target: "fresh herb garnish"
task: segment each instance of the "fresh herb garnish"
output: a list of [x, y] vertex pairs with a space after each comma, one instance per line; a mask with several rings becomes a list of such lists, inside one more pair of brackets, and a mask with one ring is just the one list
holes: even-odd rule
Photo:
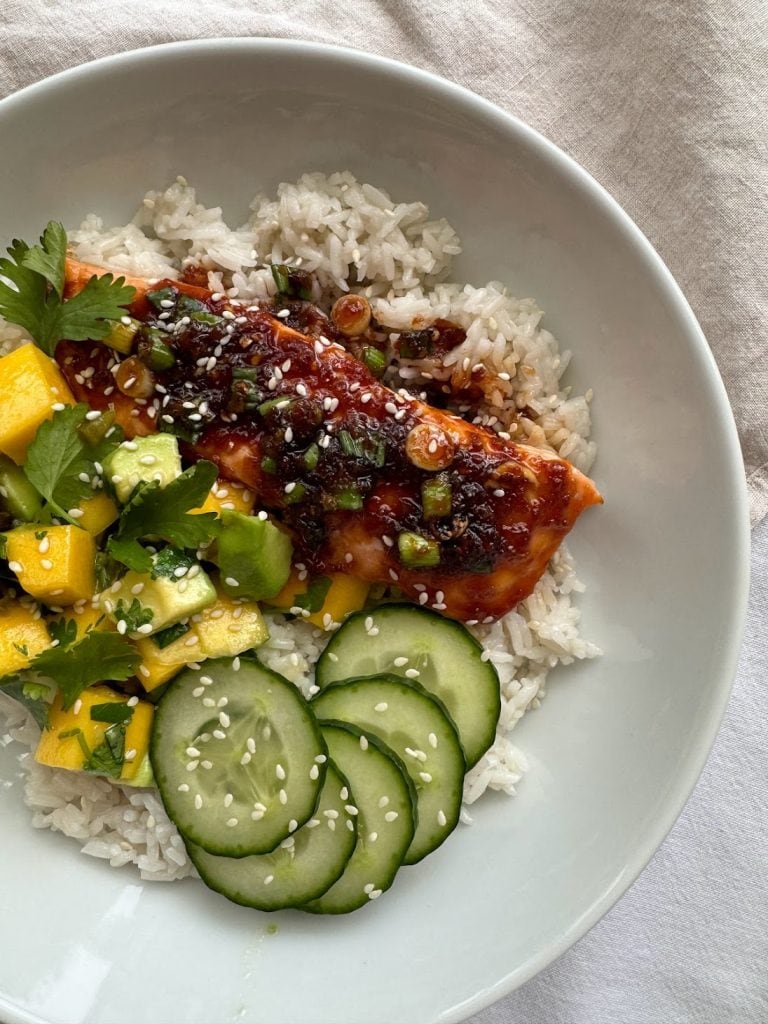
[[305, 593], [298, 595], [294, 597], [294, 606], [301, 608], [311, 613], [315, 613], [321, 609], [325, 601], [329, 589], [332, 583], [331, 579], [324, 576], [320, 576], [311, 581]]
[[189, 510], [201, 506], [217, 477], [217, 468], [212, 462], [200, 461], [162, 488], [156, 481], [140, 485], [122, 512], [117, 533], [109, 539], [108, 550], [113, 557], [135, 571], [145, 573], [152, 569], [152, 556], [139, 542], [140, 537], [157, 536], [179, 548], [197, 548], [208, 543], [218, 535], [221, 524], [214, 513], [189, 514]]
[[69, 710], [83, 690], [92, 684], [106, 680], [123, 681], [133, 675], [140, 660], [137, 652], [129, 640], [113, 632], [88, 632], [83, 639], [68, 648], [59, 646], [47, 649], [36, 656], [28, 667], [28, 671], [55, 680], [62, 694], [63, 710]]
[[125, 622], [125, 627], [127, 632], [132, 633], [137, 632], [140, 626], [151, 624], [154, 617], [154, 613], [152, 609], [143, 605], [139, 602], [138, 598], [134, 598], [128, 607], [121, 599], [117, 604], [114, 615], [116, 620]]
[[28, 646], [25, 644], [13, 643], [14, 649], [25, 657], [28, 657], [29, 653]]
[[386, 445], [383, 439], [374, 435], [358, 437], [353, 436], [348, 430], [340, 430], [338, 437], [343, 453], [379, 468], [384, 466], [386, 459]]
[[312, 301], [312, 274], [285, 264], [271, 264], [271, 270], [273, 279], [279, 293], [292, 298], [296, 298], [306, 301]]
[[133, 707], [121, 701], [114, 701], [93, 705], [90, 710], [90, 717], [92, 721], [103, 722], [117, 724], [126, 724], [130, 722], [133, 716]]
[[6, 677], [1, 686], [2, 693], [6, 694], [19, 702], [29, 711], [40, 728], [45, 728], [48, 718], [49, 704], [46, 699], [52, 692], [51, 688], [46, 685], [27, 681], [19, 674]]
[[[151, 574], [152, 579], [163, 578], [170, 579], [181, 578], [195, 562], [184, 552], [172, 546], [164, 548], [155, 555], [152, 563]], [[184, 573], [176, 572], [183, 569]]]
[[151, 640], [160, 650], [164, 649], [189, 632], [190, 628], [188, 622], [178, 622], [152, 635]]
[[0, 314], [10, 321], [25, 328], [43, 351], [51, 357], [58, 342], [64, 338], [74, 341], [104, 339], [111, 328], [110, 321], [119, 320], [134, 297], [136, 289], [127, 285], [122, 277], [115, 279], [111, 273], [92, 277], [78, 294], [67, 300], [63, 300], [67, 235], [61, 223], [49, 222], [38, 245], [31, 246], [16, 239], [7, 250], [9, 257], [0, 258]]
[[47, 502], [51, 513], [73, 524], [67, 511], [94, 494], [90, 481], [95, 473], [95, 462], [101, 462], [119, 443], [120, 435], [116, 430], [110, 439], [102, 439], [97, 445], [87, 445], [80, 431], [89, 408], [83, 403], [56, 411], [51, 419], [42, 423], [28, 449], [24, 471], [30, 482]]
[[121, 776], [125, 760], [125, 740], [126, 724], [122, 722], [110, 726], [105, 732], [103, 742], [92, 750], [83, 765], [83, 770], [91, 773], [102, 774], [117, 779]]
[[66, 648], [72, 645], [77, 639], [77, 627], [76, 622], [72, 619], [62, 619], [49, 622], [49, 631], [53, 639], [58, 642], [59, 648]]

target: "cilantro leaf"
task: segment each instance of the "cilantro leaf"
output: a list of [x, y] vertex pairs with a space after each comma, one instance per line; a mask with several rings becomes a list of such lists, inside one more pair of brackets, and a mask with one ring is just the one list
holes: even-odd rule
[[139, 663], [139, 655], [128, 639], [115, 633], [91, 631], [82, 640], [68, 648], [54, 647], [41, 652], [30, 664], [29, 670], [53, 680], [61, 691], [64, 710], [68, 710], [75, 702], [82, 691], [92, 684], [107, 680], [123, 681], [133, 675]]
[[90, 481], [95, 471], [95, 462], [103, 460], [109, 452], [117, 446], [118, 438], [111, 442], [103, 440], [93, 447], [85, 443], [80, 428], [89, 410], [86, 404], [81, 403], [55, 412], [52, 418], [41, 425], [28, 449], [24, 470], [27, 478], [52, 507], [53, 513], [72, 522], [66, 510], [79, 505], [83, 499], [94, 496]]
[[133, 708], [126, 703], [114, 701], [91, 706], [90, 717], [92, 721], [96, 721], [116, 724], [129, 723], [133, 716]]
[[92, 750], [83, 765], [83, 771], [106, 775], [116, 779], [121, 776], [125, 758], [125, 743], [126, 725], [123, 721], [112, 725], [105, 732], [103, 742]]
[[49, 631], [53, 639], [58, 641], [58, 645], [62, 648], [70, 647], [77, 640], [77, 623], [72, 619], [62, 619], [49, 621]]
[[67, 236], [62, 223], [50, 221], [46, 227], [40, 241], [40, 245], [30, 247], [22, 260], [22, 266], [39, 274], [49, 282], [58, 296], [62, 296], [64, 285], [65, 272], [64, 268], [67, 246]]
[[179, 548], [196, 548], [206, 544], [218, 535], [221, 523], [213, 513], [189, 514], [189, 510], [201, 506], [217, 476], [217, 467], [212, 463], [201, 460], [163, 488], [155, 481], [140, 486], [122, 512], [117, 534], [108, 541], [108, 549], [112, 557], [138, 572], [149, 572], [152, 567], [151, 555], [138, 542], [142, 537], [157, 536]]
[[109, 321], [118, 320], [135, 296], [135, 288], [126, 284], [123, 276], [115, 279], [111, 273], [92, 277], [80, 292], [67, 301], [63, 301], [67, 236], [62, 224], [49, 222], [38, 245], [31, 247], [23, 241], [14, 240], [7, 251], [9, 257], [0, 258], [0, 315], [26, 329], [40, 348], [52, 357], [59, 341], [65, 338], [75, 341], [104, 339], [111, 328]]
[[134, 598], [129, 607], [121, 599], [118, 603], [114, 614], [117, 621], [125, 621], [126, 632], [133, 633], [137, 632], [140, 626], [151, 623], [154, 617], [154, 611], [150, 608], [143, 605], [139, 602], [138, 598]]

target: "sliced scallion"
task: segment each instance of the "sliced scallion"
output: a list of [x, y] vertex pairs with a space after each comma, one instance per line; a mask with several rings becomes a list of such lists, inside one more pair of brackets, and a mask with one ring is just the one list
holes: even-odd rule
[[423, 482], [421, 488], [422, 505], [424, 518], [428, 520], [440, 518], [450, 515], [452, 508], [452, 489], [449, 479], [443, 474], [428, 479]]
[[348, 486], [335, 491], [333, 495], [333, 501], [336, 508], [343, 510], [358, 510], [362, 508], [363, 504], [363, 497], [359, 489], [353, 486]]
[[372, 346], [367, 346], [363, 349], [362, 356], [362, 361], [374, 376], [379, 377], [383, 374], [387, 362], [385, 354], [380, 350]]
[[313, 442], [306, 450], [304, 453], [303, 459], [305, 467], [310, 471], [316, 469], [319, 460], [320, 450], [318, 445]]
[[412, 568], [421, 568], [434, 567], [440, 563], [440, 548], [438, 543], [433, 540], [412, 532], [405, 532], [398, 535], [398, 550], [401, 562], [406, 566]]

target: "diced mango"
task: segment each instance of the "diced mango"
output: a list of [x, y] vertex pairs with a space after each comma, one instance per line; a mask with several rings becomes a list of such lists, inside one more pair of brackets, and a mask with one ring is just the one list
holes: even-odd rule
[[81, 502], [80, 507], [82, 514], [78, 521], [78, 525], [93, 536], [97, 536], [118, 519], [119, 513], [117, 505], [109, 495], [102, 491]]
[[52, 405], [59, 403], [71, 406], [75, 401], [65, 380], [54, 361], [33, 344], [26, 344], [0, 359], [0, 450], [20, 464], [24, 461], [27, 449], [40, 425], [53, 415]]
[[308, 577], [302, 580], [299, 577], [299, 572], [294, 566], [287, 581], [279, 593], [274, 597], [269, 600], [268, 605], [279, 610], [288, 610], [296, 605], [296, 598], [306, 593], [309, 583]]
[[268, 639], [269, 632], [258, 605], [254, 602], [233, 599], [220, 591], [216, 603], [193, 617], [193, 627], [200, 639], [200, 650], [203, 656], [209, 658], [230, 657], [259, 646]]
[[0, 606], [0, 675], [5, 675], [26, 668], [32, 659], [50, 646], [51, 641], [47, 626], [36, 606], [31, 603], [10, 602]]
[[[317, 611], [305, 617], [308, 622], [325, 629], [325, 623], [340, 623], [351, 613], [359, 610], [364, 606], [370, 587], [370, 583], [346, 574], [328, 574], [331, 582], [324, 598], [322, 607]], [[286, 611], [296, 606], [299, 600], [306, 594], [312, 582], [309, 578], [299, 579], [300, 575], [294, 567], [288, 581], [278, 595], [267, 603], [272, 607]], [[330, 620], [325, 619], [330, 615]]]
[[255, 505], [255, 495], [241, 484], [219, 478], [214, 484], [203, 505], [199, 508], [190, 510], [193, 514], [206, 513], [212, 512], [218, 515], [224, 510], [236, 511], [247, 515], [252, 513]]
[[142, 659], [137, 672], [137, 676], [146, 691], [150, 692], [169, 680], [190, 662], [202, 660], [204, 656], [201, 651], [199, 637], [194, 628], [164, 648], [160, 648], [151, 637], [141, 638], [134, 642]]
[[[72, 770], [82, 770], [86, 765], [89, 755], [105, 741], [105, 735], [110, 726], [108, 722], [94, 721], [90, 715], [95, 705], [111, 703], [127, 704], [129, 698], [103, 686], [94, 686], [83, 691], [78, 701], [67, 711], [63, 710], [61, 693], [57, 694], [49, 711], [48, 726], [42, 733], [35, 756], [39, 763]], [[124, 758], [120, 779], [130, 781], [136, 776], [148, 751], [154, 707], [146, 702], [140, 702], [133, 707], [131, 718], [125, 727]]]
[[15, 573], [22, 588], [44, 604], [65, 606], [91, 598], [95, 589], [95, 563], [96, 547], [92, 535], [78, 527], [68, 525], [44, 527], [30, 525], [16, 528], [6, 533], [7, 555], [10, 569]]
[[326, 594], [322, 607], [316, 612], [308, 616], [307, 621], [324, 629], [328, 623], [341, 623], [351, 613], [359, 610], [364, 606], [370, 587], [370, 583], [345, 574], [331, 574], [331, 584]]
[[76, 641], [80, 641], [89, 631], [116, 631], [115, 622], [99, 607], [89, 601], [83, 606], [79, 605], [67, 608], [65, 612], [54, 617], [50, 622], [74, 621], [76, 628]]

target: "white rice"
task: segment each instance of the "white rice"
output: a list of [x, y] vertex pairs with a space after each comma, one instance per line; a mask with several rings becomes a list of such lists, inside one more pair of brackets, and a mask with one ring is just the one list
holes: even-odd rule
[[[402, 360], [390, 369], [386, 383], [416, 392], [427, 375], [459, 387], [477, 365], [492, 373], [477, 420], [515, 440], [552, 450], [588, 473], [596, 452], [590, 439], [590, 394], [575, 395], [560, 383], [571, 357], [540, 324], [542, 313], [532, 299], [514, 299], [498, 281], [479, 287], [448, 283], [452, 258], [462, 250], [458, 237], [446, 220], [432, 220], [424, 203], [394, 203], [384, 191], [342, 173], [305, 175], [295, 184], [280, 184], [275, 197], [256, 197], [249, 222], [234, 230], [225, 224], [220, 208], [205, 208], [182, 177], [163, 192], [149, 192], [131, 224], [108, 229], [94, 213], [69, 238], [79, 259], [148, 278], [177, 277], [186, 264], [200, 264], [207, 269], [210, 287], [239, 299], [268, 299], [276, 292], [268, 262], [288, 262], [315, 273], [325, 295], [336, 295], [353, 288], [369, 296], [377, 320], [396, 334], [445, 318], [465, 328], [467, 338], [438, 365], [430, 360]], [[172, 880], [194, 873], [180, 838], [154, 792], [123, 787], [108, 780], [38, 765], [30, 753], [37, 741], [38, 729], [15, 702], [0, 693], [0, 743], [20, 743], [27, 804], [33, 809], [34, 827], [55, 829], [81, 842], [82, 852], [106, 859], [115, 867], [133, 862], [145, 879]], [[512, 795], [527, 766], [525, 755], [511, 740], [512, 730], [526, 712], [539, 706], [550, 669], [599, 654], [596, 647], [579, 636], [579, 611], [570, 596], [583, 590], [566, 547], [562, 545], [532, 595], [497, 623], [472, 628], [500, 675], [503, 708], [495, 743], [465, 779], [464, 801], [469, 806], [489, 788]], [[315, 664], [328, 635], [304, 622], [267, 615], [271, 637], [259, 651], [261, 660], [309, 694]], [[0, 322], [0, 352], [9, 351], [25, 338], [22, 329]]]

